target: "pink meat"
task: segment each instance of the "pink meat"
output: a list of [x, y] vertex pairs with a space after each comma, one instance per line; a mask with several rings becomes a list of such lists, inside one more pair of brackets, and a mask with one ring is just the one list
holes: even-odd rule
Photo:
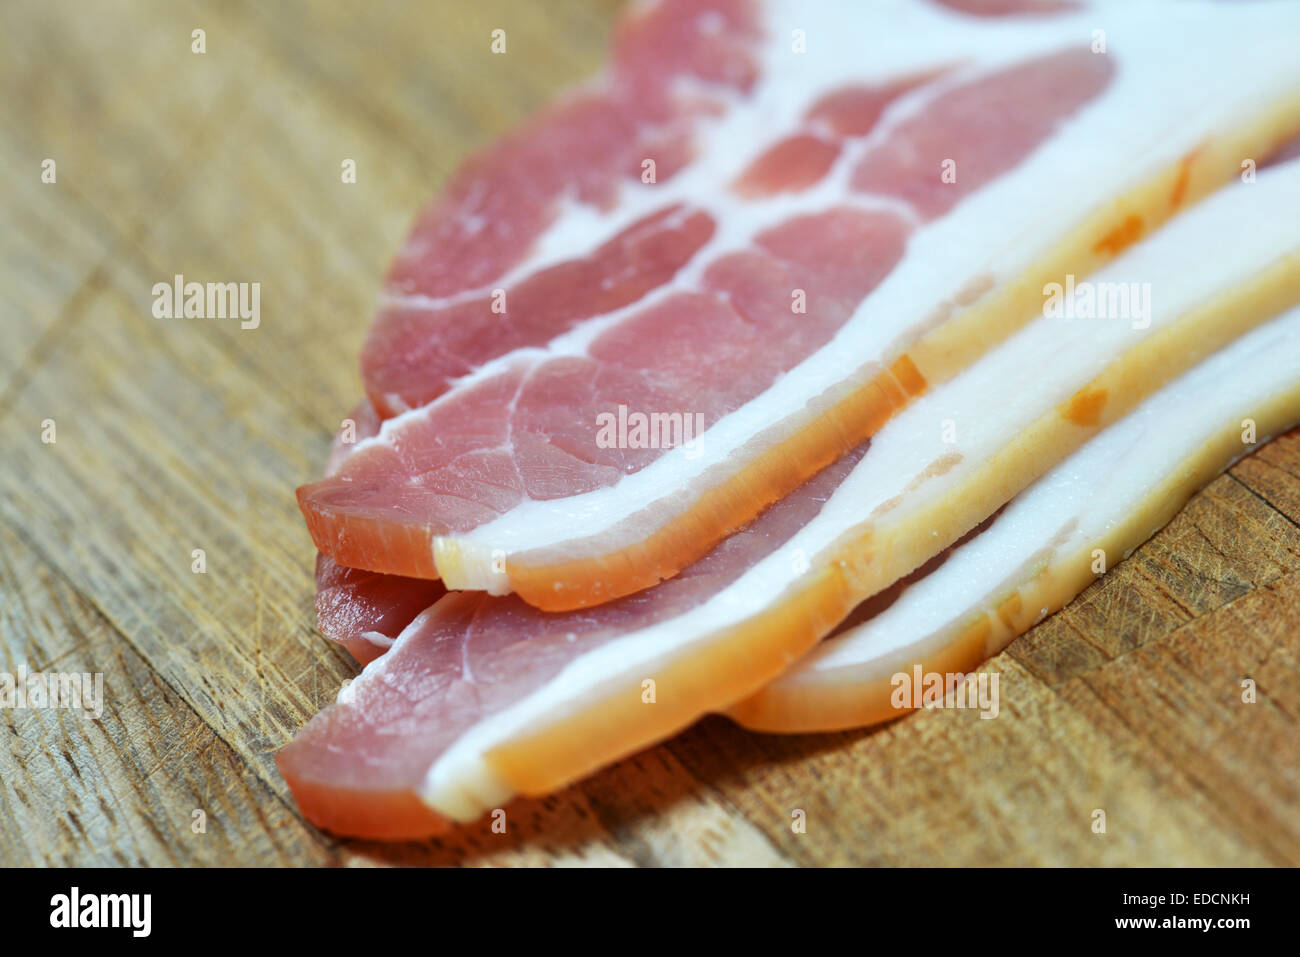
[[[335, 476], [300, 489], [299, 500], [319, 548], [346, 566], [433, 578], [431, 535], [474, 528], [528, 499], [548, 500], [608, 486], [659, 457], [661, 448], [600, 448], [595, 424], [599, 414], [625, 407], [702, 413], [706, 427], [768, 388], [780, 375], [829, 340], [857, 304], [901, 258], [909, 226], [893, 212], [857, 210], [845, 207], [793, 220], [758, 236], [751, 251], [720, 258], [706, 273], [701, 288], [678, 293], [639, 312], [596, 338], [585, 356], [519, 359], [509, 368], [426, 408], [423, 415], [402, 420], [399, 440], [358, 449]], [[791, 310], [791, 289], [808, 292], [807, 314]], [[394, 568], [391, 536], [397, 536], [410, 564]]]
[[318, 554], [316, 565], [317, 592], [315, 602], [318, 630], [328, 638], [341, 644], [363, 665], [384, 653], [405, 627], [421, 612], [447, 593], [439, 581], [384, 575], [340, 566], [327, 556]]
[[[864, 157], [854, 175], [854, 187], [862, 191], [893, 196], [907, 201], [923, 216], [934, 219], [953, 208], [959, 201], [1017, 165], [1034, 147], [1048, 138], [1073, 109], [1099, 94], [1108, 84], [1114, 69], [1111, 58], [1080, 49], [1041, 58], [966, 85], [939, 97], [925, 112], [902, 123], [891, 136]], [[939, 174], [939, 158], [952, 158], [955, 179], [944, 180]]]
[[[356, 443], [372, 438], [379, 433], [382, 421], [370, 401], [364, 400], [355, 406], [336, 434], [332, 441], [324, 472], [327, 477], [336, 473], [352, 450]], [[351, 438], [345, 438], [348, 434], [348, 423], [351, 423]]]
[[403, 405], [423, 405], [445, 392], [453, 381], [501, 354], [530, 346], [542, 345], [588, 318], [605, 314], [631, 303], [668, 281], [714, 233], [714, 222], [706, 213], [673, 207], [654, 213], [620, 233], [587, 256], [558, 264], [538, 272], [511, 286], [504, 301], [492, 291], [433, 309], [424, 305], [386, 305], [372, 328], [362, 355], [362, 377], [368, 382], [383, 382], [384, 395], [400, 394]]
[[780, 141], [760, 156], [738, 179], [733, 188], [743, 196], [764, 196], [788, 191], [795, 192], [805, 189], [822, 179], [829, 171], [841, 152], [841, 142], [811, 133], [798, 133]]
[[[440, 299], [474, 291], [478, 300], [527, 255], [567, 199], [609, 208], [622, 184], [639, 183], [644, 159], [655, 160], [657, 183], [670, 179], [690, 158], [692, 132], [698, 120], [724, 110], [725, 95], [747, 92], [756, 78], [757, 13], [752, 0], [665, 0], [625, 18], [616, 37], [609, 74], [599, 86], [568, 97], [464, 164], [439, 198], [420, 214], [389, 273], [389, 293]], [[363, 355], [363, 379], [378, 410], [386, 416], [435, 396], [456, 366], [430, 368], [424, 385], [403, 360], [411, 316], [401, 309], [383, 309]], [[565, 322], [567, 308], [577, 310], [568, 321], [593, 314], [586, 294], [598, 289], [602, 271], [577, 265], [569, 278], [581, 281], [549, 320], [508, 334], [521, 342]], [[434, 348], [420, 354], [438, 355], [439, 334], [491, 340], [500, 324], [498, 314], [471, 309], [441, 313], [441, 322], [433, 318]], [[674, 256], [669, 253], [660, 265], [670, 269]], [[623, 290], [633, 294], [637, 281]]]
[[[626, 310], [578, 355], [549, 356], [525, 351], [503, 360], [500, 369], [456, 388], [397, 422], [385, 440], [357, 451], [334, 476], [299, 489], [299, 502], [317, 547], [343, 565], [414, 577], [436, 577], [431, 542], [438, 535], [467, 531], [529, 500], [552, 500], [610, 486], [654, 461], [663, 449], [600, 448], [594, 422], [619, 408], [702, 414], [706, 426], [750, 401], [831, 338], [903, 255], [911, 225], [898, 213], [854, 206], [847, 203], [790, 220], [755, 234], [746, 250], [720, 255], [690, 284], [673, 278], [682, 250], [701, 239], [708, 210], [666, 210], [641, 224], [652, 232], [674, 228], [673, 239], [654, 248], [675, 250], [642, 271], [666, 278], [654, 301]], [[1018, 164], [1064, 120], [1105, 89], [1113, 69], [1111, 58], [1067, 50], [1047, 55], [940, 94], [861, 160], [853, 178], [856, 192], [903, 200], [921, 217], [937, 217], [971, 192]], [[401, 328], [391, 333], [404, 350], [367, 366], [378, 376], [368, 389], [418, 380], [401, 402], [415, 405], [472, 361], [469, 329], [500, 317], [474, 317], [452, 331], [426, 326], [427, 348], [408, 342]], [[908, 79], [878, 90], [851, 89], [809, 106], [809, 123], [821, 123], [823, 137], [868, 131], [890, 99], [926, 80]], [[825, 163], [797, 149], [786, 175], [759, 159], [760, 179], [797, 190]], [[569, 329], [595, 310], [568, 296], [536, 306], [541, 328]], [[626, 235], [596, 250], [597, 261], [633, 262]], [[509, 341], [535, 341], [533, 318], [525, 315], [502, 328]], [[935, 156], [951, 156], [957, 161], [957, 183], [942, 183]], [[650, 283], [627, 279], [629, 292], [610, 293], [615, 304], [646, 293]], [[428, 381], [406, 364], [406, 351], [430, 358]], [[604, 265], [565, 265], [575, 275], [604, 275]], [[791, 308], [795, 289], [807, 295], [806, 315]], [[374, 343], [391, 334], [387, 327], [371, 335]]]
[[805, 114], [806, 128], [779, 141], [759, 155], [732, 186], [741, 196], [758, 197], [802, 190], [821, 180], [840, 156], [846, 142], [866, 136], [872, 131], [888, 106], [903, 94], [936, 78], [938, 74], [934, 73], [902, 80], [881, 86], [864, 85], [843, 88], [815, 102]]
[[[439, 581], [381, 574], [341, 566], [326, 555], [318, 554], [315, 567], [317, 628], [326, 637], [344, 646], [355, 659], [363, 665], [384, 653], [404, 628], [422, 611], [447, 593]], [[333, 440], [325, 470], [326, 476], [334, 474], [351, 452], [355, 443], [376, 436], [382, 422], [370, 402], [363, 400], [350, 413]]]
[[314, 809], [324, 802], [358, 816], [357, 806], [380, 808], [414, 792], [435, 759], [471, 726], [542, 687], [573, 659], [627, 634], [686, 612], [716, 594], [788, 540], [817, 514], [865, 452], [866, 445], [828, 468], [678, 576], [644, 592], [591, 609], [559, 614], [543, 613], [512, 596], [497, 599], [480, 593], [451, 593], [415, 620], [390, 652], [374, 664], [351, 687], [350, 698], [319, 713], [277, 757], [282, 772], [301, 801], [308, 793]]
[[888, 106], [901, 95], [936, 78], [939, 74], [933, 73], [904, 79], [882, 86], [865, 85], [849, 86], [826, 95], [813, 104], [806, 114], [806, 121], [812, 126], [822, 126], [835, 135], [842, 138], [866, 136], [873, 130]]

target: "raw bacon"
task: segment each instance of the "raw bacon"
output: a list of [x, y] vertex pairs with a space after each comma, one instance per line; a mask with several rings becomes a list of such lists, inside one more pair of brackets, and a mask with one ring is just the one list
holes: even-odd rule
[[391, 576], [340, 566], [327, 556], [318, 554], [315, 573], [317, 592], [315, 602], [318, 629], [322, 634], [344, 646], [359, 663], [366, 664], [386, 651], [405, 627], [421, 612], [447, 593], [440, 581]]
[[[389, 649], [397, 636], [419, 613], [447, 592], [440, 581], [387, 575], [341, 566], [324, 554], [318, 554], [315, 568], [317, 628], [322, 634], [344, 646], [358, 662], [365, 664]], [[380, 427], [380, 420], [370, 402], [361, 402], [345, 419], [331, 446], [325, 470], [326, 477], [336, 473], [357, 442], [373, 437]]]
[[[609, 73], [602, 82], [575, 92], [496, 145], [465, 163], [436, 201], [423, 211], [388, 275], [389, 293], [417, 301], [472, 297], [515, 274], [569, 201], [601, 209], [616, 204], [623, 182], [641, 177], [643, 157], [655, 156], [657, 181], [666, 181], [691, 155], [694, 129], [703, 118], [725, 111], [728, 97], [747, 94], [755, 82], [760, 38], [757, 11], [751, 0], [667, 0], [632, 11], [617, 30]], [[371, 396], [384, 415], [404, 407], [411, 393], [388, 395], [400, 386], [397, 369], [391, 368]]]
[[455, 593], [429, 607], [400, 635], [400, 644], [349, 688], [338, 704], [315, 718], [277, 758], [304, 812], [319, 825], [344, 833], [381, 838], [414, 837], [439, 830], [445, 818], [420, 803], [417, 785], [433, 762], [471, 726], [505, 710], [524, 694], [553, 679], [572, 661], [612, 643], [627, 631], [670, 622], [723, 590], [749, 567], [786, 540], [813, 517], [861, 455], [854, 452], [767, 511], [747, 529], [731, 537], [681, 575], [653, 589], [592, 609], [546, 616], [514, 596], [496, 598], [479, 593]]
[[[916, 697], [896, 698], [900, 675], [965, 675], [1033, 625], [1060, 608], [1169, 521], [1190, 496], [1239, 457], [1300, 421], [1300, 309], [1293, 309], [1230, 345], [1149, 399], [1125, 419], [1105, 430], [1011, 502], [988, 526], [950, 550], [934, 568], [906, 584], [887, 607], [830, 637], [787, 673], [727, 712], [739, 722], [758, 731], [809, 732], [864, 726], [894, 718], [920, 703]], [[1253, 439], [1242, 427], [1253, 422]]]
[[[341, 833], [393, 838], [433, 833], [453, 819], [471, 819], [518, 793], [545, 793], [757, 691], [847, 616], [853, 607], [958, 540], [1044, 471], [1159, 388], [1259, 323], [1300, 301], [1300, 245], [1291, 225], [1300, 213], [1300, 163], [1291, 163], [1217, 194], [1098, 275], [1099, 288], [1149, 283], [1152, 309], [1131, 316], [1069, 319], [1041, 315], [951, 382], [918, 400], [880, 432], [860, 456], [824, 472], [681, 576], [664, 585], [594, 609], [548, 616], [513, 598], [454, 593], [438, 601], [406, 627], [389, 653], [375, 661], [278, 756], [282, 771], [310, 820]], [[1188, 271], [1189, 255], [1218, 242], [1217, 256]]]
[[[603, 171], [570, 184], [552, 156], [519, 213], [484, 197], [525, 188], [511, 159], [558, 121], [551, 115], [459, 176], [446, 199], [419, 220], [390, 278], [389, 299], [372, 329], [364, 363], [368, 394], [387, 421], [332, 477], [299, 489], [299, 501], [317, 548], [343, 565], [519, 596], [548, 611], [597, 605], [668, 578], [869, 435], [918, 394], [950, 378], [1031, 315], [1043, 283], [1092, 271], [1300, 127], [1300, 68], [1287, 41], [1300, 27], [1300, 9], [1290, 4], [1221, 5], [1192, 0], [1173, 6], [1096, 3], [1081, 13], [974, 16], [926, 2], [855, 5], [852, 25], [800, 5], [663, 3], [626, 26], [600, 107], [624, 103], [618, 89], [655, 90], [657, 44], [672, 35], [684, 51], [668, 65], [672, 78], [637, 116], [630, 152], [591, 147]], [[693, 443], [600, 442], [597, 421], [623, 411], [705, 424]], [[652, 184], [628, 178], [628, 157], [655, 158], [645, 139], [686, 122], [695, 150]], [[564, 135], [576, 138], [602, 122], [562, 108]], [[1088, 48], [1101, 11], [1113, 49], [1104, 55]], [[790, 48], [796, 29], [820, 48], [805, 57]], [[504, 252], [490, 255], [475, 229], [490, 229]]]

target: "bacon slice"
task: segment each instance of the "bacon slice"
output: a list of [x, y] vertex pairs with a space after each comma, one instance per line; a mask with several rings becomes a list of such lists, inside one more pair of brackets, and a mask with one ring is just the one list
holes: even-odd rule
[[[397, 636], [420, 612], [447, 593], [440, 581], [387, 575], [341, 566], [326, 555], [318, 554], [315, 571], [317, 592], [315, 602], [318, 630], [328, 638], [344, 646], [358, 662], [365, 664], [382, 654], [392, 645]], [[331, 446], [325, 470], [326, 477], [336, 473], [357, 443], [376, 436], [380, 427], [380, 419], [370, 402], [360, 402], [344, 421]]]
[[340, 566], [327, 556], [318, 554], [315, 573], [317, 589], [315, 604], [318, 630], [327, 637], [344, 646], [359, 663], [365, 664], [384, 653], [416, 616], [447, 593], [440, 581], [386, 575]]
[[[844, 619], [855, 606], [952, 544], [1046, 470], [1161, 387], [1259, 323], [1300, 301], [1300, 242], [1291, 225], [1300, 213], [1300, 162], [1261, 172], [1257, 182], [1226, 188], [1099, 274], [1098, 283], [1150, 283], [1150, 321], [1039, 317], [949, 383], [916, 401], [878, 434], [846, 476], [843, 463], [825, 472], [680, 577], [654, 589], [594, 609], [547, 616], [518, 599], [453, 593], [429, 608], [279, 755], [280, 768], [310, 820], [341, 833], [387, 838], [432, 834], [452, 819], [471, 819], [518, 793], [543, 794], [757, 691]], [[1227, 234], [1236, 240], [1189, 269], [1189, 259]], [[956, 428], [952, 444], [943, 441], [949, 422]]]
[[[512, 150], [527, 152], [535, 127], [471, 168], [408, 240], [366, 351], [367, 389], [381, 412], [398, 412], [331, 477], [298, 490], [300, 504], [317, 547], [342, 565], [519, 596], [548, 611], [585, 607], [634, 592], [676, 574], [728, 534], [870, 435], [917, 394], [951, 377], [1031, 315], [1043, 283], [1090, 272], [1300, 127], [1300, 68], [1287, 41], [1300, 27], [1300, 8], [1287, 4], [1225, 5], [1190, 1], [1173, 6], [1103, 4], [1080, 15], [971, 17], [930, 3], [856, 5], [851, 30], [840, 6], [763, 5], [755, 16], [676, 2], [651, 8], [623, 32], [612, 83], [630, 69], [638, 91], [651, 86], [650, 44], [637, 33], [662, 13], [691, 54], [673, 58], [673, 76], [707, 77], [690, 85], [720, 113], [691, 112], [696, 157], [656, 184], [559, 187], [552, 157], [516, 236], [512, 208], [470, 198], [518, 188]], [[687, 448], [604, 447], [597, 423], [621, 410], [701, 418], [707, 431]], [[652, 99], [655, 131], [677, 122], [680, 103], [664, 93]], [[494, 264], [470, 227], [510, 231]], [[1112, 48], [1102, 56], [1086, 49], [1101, 10]], [[795, 28], [820, 48], [805, 56], [790, 50]], [[833, 112], [856, 96], [864, 111], [856, 123]], [[505, 292], [505, 314], [490, 312], [495, 287]], [[941, 179], [947, 159], [955, 160], [955, 183]], [[726, 35], [725, 55], [713, 59], [715, 36]], [[652, 154], [637, 133], [631, 155]], [[574, 141], [589, 121], [569, 119]], [[503, 343], [494, 359], [482, 342]], [[802, 293], [807, 314], [790, 308]], [[576, 195], [560, 213], [558, 195]]]
[[[895, 702], [896, 675], [967, 674], [1019, 635], [1060, 608], [1169, 521], [1190, 496], [1238, 458], [1300, 422], [1300, 309], [1293, 309], [1217, 353], [1146, 401], [1125, 419], [1107, 429], [1013, 500], [989, 526], [948, 552], [940, 565], [888, 595], [891, 603], [826, 640], [796, 666], [756, 694], [727, 710], [734, 719], [753, 729], [778, 732], [810, 732], [859, 727], [892, 719], [916, 701]], [[1259, 442], [1245, 445], [1243, 424], [1252, 422]]]

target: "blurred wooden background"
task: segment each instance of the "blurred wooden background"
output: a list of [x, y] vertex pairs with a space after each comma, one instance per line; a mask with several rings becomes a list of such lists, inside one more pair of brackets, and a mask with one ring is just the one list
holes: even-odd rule
[[[506, 836], [471, 826], [444, 840], [394, 847], [337, 840], [304, 824], [271, 757], [355, 668], [312, 629], [312, 551], [292, 491], [320, 471], [330, 436], [360, 393], [356, 357], [386, 265], [414, 213], [464, 155], [533, 110], [559, 88], [598, 70], [616, 5], [612, 0], [228, 3], [6, 0], [0, 52], [0, 669], [104, 672], [107, 709], [98, 722], [64, 711], [0, 711], [0, 864], [1277, 864], [1300, 862], [1300, 434], [1275, 442], [1214, 483], [1142, 551], [987, 666], [1002, 672], [1002, 716], [990, 722], [959, 711], [921, 713], [872, 732], [783, 738], [751, 735], [717, 718], [557, 796], [513, 804]], [[199, 281], [260, 281], [261, 328], [242, 332], [235, 320], [154, 320], [150, 287], [179, 273]], [[507, 30], [508, 55], [490, 54], [489, 32]], [[1258, 703], [1240, 702], [1244, 676], [1258, 683]], [[356, 160], [357, 184], [341, 183], [342, 160]], [[191, 572], [192, 550], [206, 551], [207, 574]], [[56, 160], [57, 182], [41, 183], [41, 162]], [[206, 54], [191, 52], [193, 30], [205, 30]], [[41, 442], [44, 420], [56, 421], [57, 442]], [[1095, 808], [1107, 813], [1106, 834], [1091, 830]], [[793, 810], [806, 811], [806, 834], [791, 829]], [[206, 833], [193, 833], [194, 810], [206, 814]]]

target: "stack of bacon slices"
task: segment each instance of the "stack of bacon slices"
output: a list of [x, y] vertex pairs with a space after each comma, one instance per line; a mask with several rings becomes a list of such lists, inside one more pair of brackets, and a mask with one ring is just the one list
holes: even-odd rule
[[345, 645], [366, 669], [278, 755], [281, 769], [308, 818], [337, 833], [393, 840], [430, 835], [524, 795], [550, 792], [717, 711], [765, 732], [845, 728], [893, 717], [890, 676], [903, 671], [967, 672], [1073, 596], [1163, 525], [1194, 491], [1255, 444], [1300, 422], [1300, 164], [1288, 142], [1300, 132], [1300, 5], [1290, 0], [881, 0], [803, 4], [766, 0], [660, 0], [632, 5], [619, 26], [607, 75], [566, 97], [465, 165], [417, 220], [391, 271], [360, 362], [367, 397], [344, 425], [323, 479], [298, 489], [299, 503], [316, 546], [319, 630]]

